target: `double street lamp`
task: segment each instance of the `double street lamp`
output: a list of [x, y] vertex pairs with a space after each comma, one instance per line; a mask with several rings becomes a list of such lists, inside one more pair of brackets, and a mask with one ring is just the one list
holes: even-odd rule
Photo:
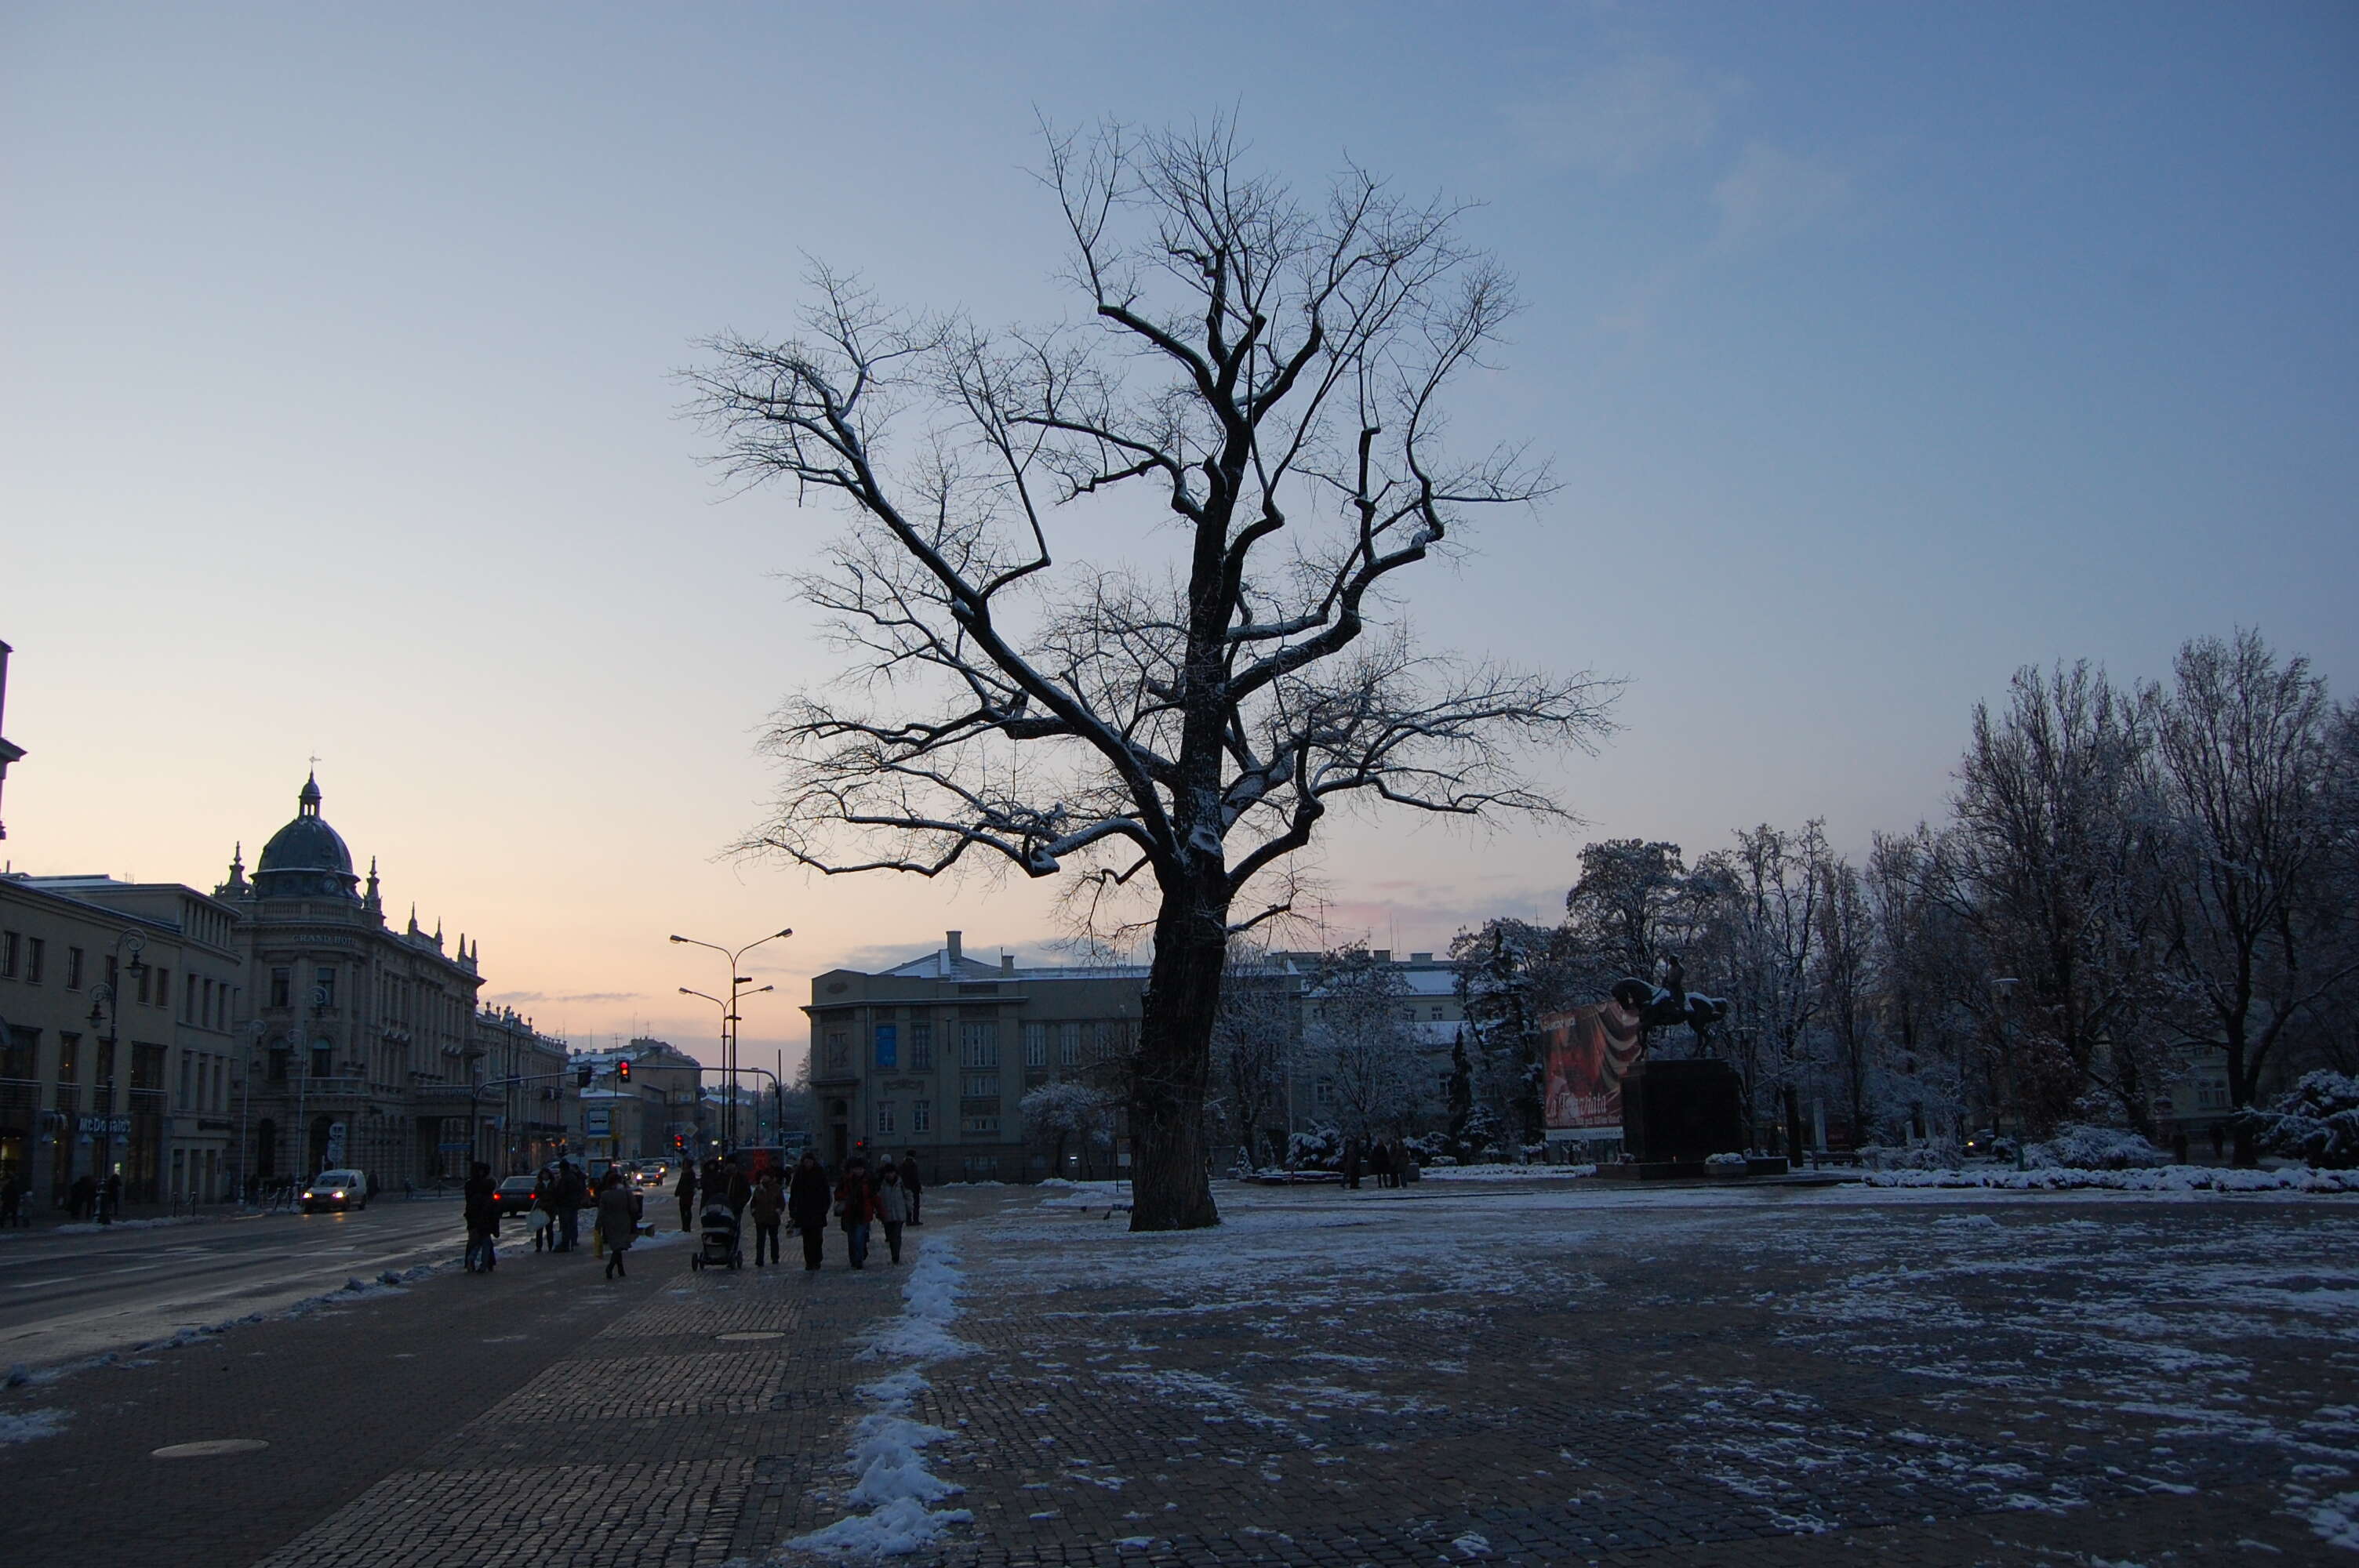
[[146, 940], [136, 931], [119, 932], [114, 945], [117, 958], [127, 952], [128, 959], [118, 971], [111, 962], [109, 977], [92, 988], [92, 1005], [88, 1020], [93, 1031], [103, 1023], [106, 1027], [103, 1084], [107, 1103], [99, 1106], [93, 1095], [98, 1152], [93, 1163], [98, 1223], [110, 1225], [114, 1217], [108, 1190], [112, 1164], [116, 1086], [124, 1066], [119, 1060], [119, 978], [125, 975], [136, 984], [144, 985], [148, 969], [141, 957]]
[[[736, 1108], [735, 1098], [738, 1000], [753, 979], [738, 973], [744, 955], [768, 942], [794, 935], [791, 928], [784, 928], [734, 950], [714, 944], [676, 935], [668, 937], [672, 944], [697, 946], [723, 955], [728, 961], [732, 977], [728, 1000], [723, 1006], [721, 1048], [723, 1060], [722, 1065], [732, 1090], [725, 1107], [723, 1136], [726, 1146], [734, 1149], [736, 1142]], [[720, 1004], [721, 999], [701, 992], [689, 992]]]

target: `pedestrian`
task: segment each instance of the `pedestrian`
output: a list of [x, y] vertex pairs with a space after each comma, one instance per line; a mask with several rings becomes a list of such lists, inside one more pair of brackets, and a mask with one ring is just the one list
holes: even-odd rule
[[595, 1227], [606, 1254], [606, 1279], [626, 1277], [623, 1258], [635, 1238], [639, 1208], [637, 1197], [616, 1169], [607, 1172], [596, 1206]]
[[1383, 1139], [1374, 1141], [1368, 1155], [1368, 1165], [1381, 1190], [1391, 1187], [1393, 1172], [1391, 1152], [1388, 1145]]
[[912, 1149], [907, 1152], [899, 1166], [900, 1184], [907, 1198], [908, 1208], [908, 1225], [921, 1224], [920, 1213], [923, 1186], [916, 1151]]
[[1345, 1187], [1356, 1191], [1361, 1184], [1363, 1157], [1360, 1141], [1356, 1137], [1347, 1141], [1341, 1160], [1341, 1167]]
[[560, 1233], [558, 1250], [571, 1252], [578, 1247], [580, 1210], [591, 1201], [585, 1172], [562, 1159], [559, 1164], [557, 1217]]
[[804, 1152], [792, 1176], [788, 1195], [788, 1222], [801, 1234], [806, 1271], [818, 1271], [821, 1265], [824, 1234], [832, 1200], [830, 1184], [815, 1152]]
[[111, 1224], [119, 1218], [123, 1189], [123, 1182], [119, 1172], [110, 1172], [102, 1186], [99, 1215], [100, 1223]]
[[899, 1168], [888, 1160], [883, 1166], [875, 1195], [877, 1217], [882, 1225], [891, 1261], [897, 1264], [900, 1261], [903, 1228], [908, 1211], [908, 1195], [903, 1184]]
[[72, 1222], [81, 1223], [90, 1217], [94, 1208], [96, 1187], [95, 1179], [87, 1173], [75, 1179], [69, 1189], [70, 1215]]
[[749, 1200], [749, 1210], [756, 1234], [756, 1267], [763, 1267], [766, 1256], [770, 1262], [783, 1263], [779, 1237], [780, 1223], [786, 1206], [786, 1198], [776, 1168], [766, 1168]]
[[680, 1218], [680, 1228], [684, 1233], [691, 1228], [694, 1199], [697, 1188], [696, 1172], [692, 1162], [683, 1161], [679, 1179], [674, 1189]]
[[464, 1201], [463, 1214], [467, 1235], [465, 1271], [471, 1272], [489, 1272], [496, 1266], [495, 1241], [498, 1228], [498, 1215], [495, 1195], [496, 1189], [486, 1162], [475, 1162], [463, 1188]]
[[849, 1162], [834, 1194], [836, 1214], [846, 1237], [851, 1269], [857, 1271], [864, 1270], [868, 1247], [870, 1227], [875, 1216], [875, 1199], [864, 1161], [856, 1156]]
[[732, 1210], [741, 1220], [752, 1196], [752, 1184], [734, 1156], [724, 1162], [726, 1188], [729, 1205]]
[[16, 1172], [11, 1170], [0, 1176], [0, 1227], [15, 1227], [22, 1224], [22, 1190]]

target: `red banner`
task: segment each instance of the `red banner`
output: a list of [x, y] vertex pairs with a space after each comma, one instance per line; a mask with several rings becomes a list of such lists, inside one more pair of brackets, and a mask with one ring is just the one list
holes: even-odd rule
[[1644, 1048], [1638, 1016], [1609, 1000], [1540, 1019], [1539, 1026], [1547, 1045], [1546, 1126], [1552, 1130], [1618, 1130], [1622, 1127], [1621, 1082]]

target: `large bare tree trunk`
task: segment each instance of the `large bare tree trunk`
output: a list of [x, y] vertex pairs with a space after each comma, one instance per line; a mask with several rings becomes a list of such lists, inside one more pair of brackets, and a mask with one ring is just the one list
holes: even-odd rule
[[1155, 950], [1137, 1051], [1133, 1065], [1129, 1106], [1133, 1154], [1133, 1231], [1193, 1228], [1218, 1224], [1218, 1213], [1211, 1193], [1203, 1108], [1207, 1094], [1212, 1038], [1219, 1009], [1228, 911], [1214, 886], [1168, 884], [1156, 925]]

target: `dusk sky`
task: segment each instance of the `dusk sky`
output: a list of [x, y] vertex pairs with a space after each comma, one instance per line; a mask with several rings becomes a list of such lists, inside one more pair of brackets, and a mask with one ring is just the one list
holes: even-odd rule
[[381, 870], [389, 909], [482, 942], [487, 998], [582, 1040], [642, 1030], [701, 1046], [714, 1017], [675, 988], [726, 986], [721, 960], [667, 945], [671, 931], [734, 944], [792, 925], [748, 972], [780, 988], [747, 1006], [747, 1060], [799, 1055], [810, 974], [906, 957], [962, 927], [971, 951], [1050, 959], [1049, 889], [1013, 881], [813, 877], [722, 854], [760, 815], [769, 772], [753, 748], [765, 713], [832, 660], [781, 579], [842, 524], [781, 492], [725, 492], [677, 379], [710, 333], [791, 331], [807, 254], [863, 273], [883, 297], [1006, 320], [1061, 315], [1056, 208], [1037, 181], [1040, 121], [1176, 123], [1234, 112], [1261, 162], [1310, 189], [1348, 157], [1410, 190], [1474, 200], [1467, 232], [1518, 277], [1527, 304], [1501, 367], [1464, 387], [1455, 428], [1551, 453], [1562, 490], [1534, 512], [1487, 518], [1463, 565], [1424, 568], [1411, 614], [1432, 645], [1627, 677], [1612, 745], [1547, 768], [1586, 828], [1478, 834], [1386, 817], [1344, 824], [1318, 852], [1329, 937], [1427, 950], [1491, 914], [1555, 917], [1584, 838], [1644, 836], [1714, 849], [1740, 826], [1821, 817], [1842, 849], [1940, 813], [1971, 712], [2022, 664], [2088, 656], [2124, 677], [2159, 677], [2183, 638], [2252, 626], [2354, 690], [2359, 573], [2359, 10], [2347, 5], [1715, 5], [141, 6], [18, 3], [0, 15], [0, 633], [13, 646], [4, 855], [15, 869], [212, 883], [287, 819], [315, 753], [329, 821]]

